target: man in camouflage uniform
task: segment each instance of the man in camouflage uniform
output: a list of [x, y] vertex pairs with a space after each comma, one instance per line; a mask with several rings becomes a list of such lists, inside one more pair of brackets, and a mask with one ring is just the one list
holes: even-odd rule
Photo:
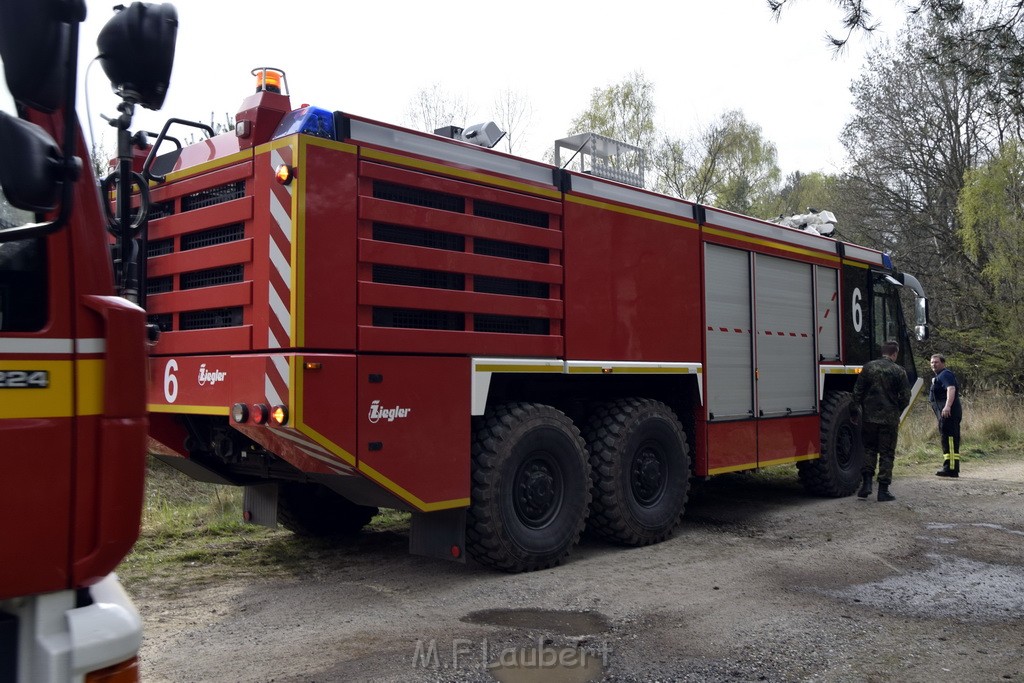
[[895, 496], [888, 491], [891, 481], [900, 417], [910, 400], [909, 384], [906, 372], [896, 361], [900, 346], [893, 340], [880, 345], [882, 358], [871, 361], [864, 365], [855, 385], [853, 393], [853, 421], [862, 423], [862, 432], [865, 454], [865, 461], [862, 471], [863, 483], [857, 494], [861, 499], [870, 495], [877, 461], [878, 475], [878, 489], [877, 500], [882, 502], [894, 500]]

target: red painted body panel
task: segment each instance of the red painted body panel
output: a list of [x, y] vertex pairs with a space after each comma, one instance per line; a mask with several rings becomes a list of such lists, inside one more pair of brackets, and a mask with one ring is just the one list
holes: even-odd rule
[[794, 417], [766, 419], [760, 420], [758, 430], [758, 462], [761, 467], [796, 458], [805, 459], [809, 456], [816, 456], [820, 454], [820, 419], [818, 414]]
[[637, 361], [693, 361], [701, 357], [703, 335], [699, 327], [701, 313], [700, 244], [697, 226], [688, 227], [573, 202], [566, 202], [564, 220], [565, 244], [566, 358], [571, 359], [611, 359]]
[[71, 452], [71, 418], [60, 420], [50, 419], [0, 419], [0, 439], [4, 474], [0, 490], [0, 576], [0, 599], [69, 588], [70, 547], [73, 536], [73, 525], [71, 515], [72, 488], [69, 462]]
[[319, 363], [320, 367], [313, 369], [303, 369], [301, 376], [302, 399], [300, 408], [295, 413], [295, 426], [336, 455], [342, 461], [354, 467], [357, 448], [357, 427], [358, 411], [356, 406], [357, 360], [354, 355], [318, 355], [302, 356], [303, 363]]
[[301, 319], [304, 329], [304, 347], [311, 348], [353, 351], [356, 347], [356, 217], [357, 205], [356, 182], [357, 158], [354, 152], [307, 145], [304, 169], [304, 189], [305, 205], [303, 242], [298, 246], [305, 258], [299, 296], [302, 303]]
[[358, 457], [360, 471], [422, 509], [465, 506], [469, 503], [470, 385], [470, 363], [466, 358], [382, 357], [363, 356], [359, 359], [357, 416], [359, 421]]
[[[149, 366], [149, 380], [147, 388], [147, 403], [151, 406], [186, 406], [212, 409], [226, 415], [232, 403], [243, 399], [236, 387], [239, 382], [254, 381], [234, 365], [231, 357], [221, 356], [177, 356], [153, 358]], [[265, 400], [261, 390], [258, 394], [258, 401]], [[209, 414], [210, 410], [197, 411]], [[258, 376], [262, 381], [262, 372]]]
[[743, 469], [754, 469], [757, 465], [758, 433], [758, 422], [753, 420], [745, 420], [707, 424], [708, 456], [708, 473], [715, 474], [721, 471], [735, 471]]

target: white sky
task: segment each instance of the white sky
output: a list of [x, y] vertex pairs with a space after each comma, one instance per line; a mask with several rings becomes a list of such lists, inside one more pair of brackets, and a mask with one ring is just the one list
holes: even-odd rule
[[[837, 137], [851, 114], [849, 84], [860, 72], [864, 53], [883, 38], [894, 36], [903, 23], [905, 10], [894, 0], [874, 0], [872, 8], [883, 25], [874, 37], [858, 36], [845, 54], [835, 58], [823, 35], [839, 30], [841, 14], [829, 0], [797, 0], [776, 24], [763, 0], [702, 0], [608, 2], [604, 0], [521, 0], [515, 3], [432, 3], [403, 0], [372, 0], [364, 2], [176, 0], [179, 26], [175, 65], [168, 97], [161, 112], [138, 109], [134, 128], [158, 131], [168, 117], [218, 122], [233, 114], [253, 86], [252, 68], [268, 65], [285, 69], [294, 107], [305, 103], [397, 124], [407, 122], [410, 102], [418, 90], [437, 84], [468, 101], [475, 109], [472, 123], [491, 119], [495, 95], [506, 88], [524, 92], [533, 107], [532, 123], [522, 154], [537, 159], [566, 133], [571, 119], [586, 107], [592, 90], [618, 82], [638, 68], [655, 85], [656, 123], [661, 131], [683, 137], [727, 109], [738, 108], [776, 144], [782, 171], [837, 171], [845, 159]], [[106, 149], [114, 149], [114, 131], [98, 117], [115, 114], [117, 102], [98, 63], [90, 71], [89, 88], [93, 127]], [[111, 4], [92, 1], [82, 30], [80, 80], [96, 50], [96, 35], [109, 17]], [[79, 112], [85, 118], [85, 93], [79, 89]]]

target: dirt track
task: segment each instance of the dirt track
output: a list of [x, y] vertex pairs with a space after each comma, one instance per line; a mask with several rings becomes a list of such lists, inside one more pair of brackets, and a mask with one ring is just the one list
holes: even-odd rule
[[408, 556], [402, 533], [367, 533], [355, 547], [333, 549], [311, 558], [285, 578], [259, 578], [257, 573], [197, 588], [186, 574], [176, 586], [149, 581], [132, 590], [146, 625], [142, 672], [145, 681], [667, 681], [1024, 681], [1024, 461], [968, 464], [960, 481], [896, 474], [894, 503], [806, 498], [795, 481], [739, 475], [715, 478], [694, 492], [681, 528], [669, 542], [640, 549], [620, 549], [592, 540], [581, 545], [561, 568], [518, 576]]

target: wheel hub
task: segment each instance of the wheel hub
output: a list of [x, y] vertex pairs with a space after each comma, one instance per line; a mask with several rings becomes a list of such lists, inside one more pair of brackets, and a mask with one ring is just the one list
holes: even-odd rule
[[518, 514], [524, 522], [532, 526], [540, 526], [548, 522], [558, 510], [559, 492], [557, 484], [557, 473], [550, 464], [539, 458], [526, 464], [517, 478], [515, 503]]
[[644, 448], [633, 460], [631, 471], [631, 481], [634, 496], [639, 503], [649, 505], [659, 498], [664, 487], [664, 476], [663, 459], [659, 453], [652, 449]]

